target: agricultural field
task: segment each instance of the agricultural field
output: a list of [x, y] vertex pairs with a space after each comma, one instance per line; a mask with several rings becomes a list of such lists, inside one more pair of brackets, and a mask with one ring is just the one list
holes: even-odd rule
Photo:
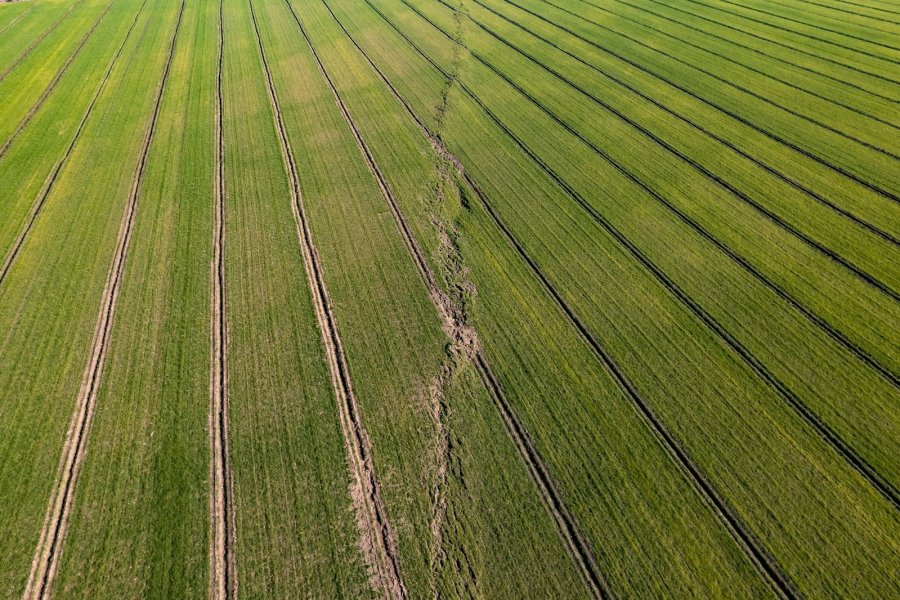
[[0, 598], [503, 598], [900, 598], [900, 0], [0, 0]]

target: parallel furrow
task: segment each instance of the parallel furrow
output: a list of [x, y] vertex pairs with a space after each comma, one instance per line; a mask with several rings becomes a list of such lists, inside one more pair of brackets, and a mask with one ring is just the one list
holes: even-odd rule
[[[537, 33], [489, 7], [478, 0], [473, 1], [503, 20], [549, 45], [586, 67], [613, 81], [663, 111], [727, 147], [769, 173], [812, 199], [884, 240], [896, 246], [900, 246], [900, 240], [889, 233], [866, 221], [790, 177], [789, 175], [762, 161], [731, 142], [706, 129], [703, 125], [677, 112], [619, 78], [599, 68]], [[509, 45], [503, 38], [496, 36], [500, 40]]]
[[549, 0], [541, 0], [545, 3], [601, 29], [608, 30], [615, 34], [635, 42], [656, 52], [674, 61], [696, 70], [723, 84], [738, 90], [777, 109], [785, 112], [797, 118], [818, 126], [849, 141], [857, 143], [862, 146], [891, 158], [900, 160], [900, 155], [896, 154], [877, 145], [845, 132], [825, 122], [803, 114], [793, 109], [784, 106], [751, 89], [727, 80], [717, 74], [702, 67], [693, 64], [672, 54], [651, 46], [632, 37], [612, 29], [599, 22], [578, 14]]
[[[888, 20], [843, 8], [837, 8], [817, 3], [807, 3], [826, 8], [831, 10], [862, 19], [867, 19], [880, 25], [885, 23]], [[851, 23], [858, 27], [863, 27], [879, 33], [889, 34], [890, 32], [871, 23], [867, 23], [861, 21]], [[776, 6], [782, 10], [795, 11], [803, 10], [796, 6], [792, 6], [784, 2], [776, 2], [773, 0], [768, 0], [767, 4], [771, 6]], [[846, 19], [846, 17], [842, 17], [835, 15], [828, 15], [821, 12], [810, 11], [809, 14], [823, 19]]]
[[[556, 23], [518, 3], [513, 0], [503, 0], [524, 12], [559, 29], [604, 53], [609, 55], [673, 87], [715, 110], [732, 118], [756, 131], [762, 135], [799, 153], [829, 169], [852, 180], [878, 194], [892, 201], [900, 203], [900, 196], [875, 184], [844, 168], [833, 164], [827, 160], [771, 131], [760, 127], [746, 118], [730, 110], [718, 105], [690, 90], [672, 79], [662, 76], [617, 52], [600, 45], [593, 41], [562, 25]], [[640, 45], [645, 45], [639, 40], [632, 38], [627, 38]]]
[[[835, 431], [811, 409], [785, 384], [767, 369], [762, 361], [757, 358], [733, 336], [714, 318], [673, 281], [651, 260], [610, 222], [599, 213], [575, 190], [499, 120], [465, 84], [458, 82], [461, 87], [543, 172], [547, 174], [568, 196], [580, 206], [656, 279], [679, 301], [718, 336], [743, 361], [768, 385], [841, 456], [852, 466], [880, 493], [895, 506], [900, 508], [900, 493], [864, 459]], [[505, 226], [483, 195], [477, 194], [499, 227], [529, 264], [538, 272], [538, 268]], [[593, 340], [593, 336], [580, 322], [571, 309], [564, 307], [564, 311], [583, 334]], [[545, 285], [560, 305], [566, 304], [548, 281]], [[437, 64], [430, 63], [442, 73], [449, 77]], [[411, 40], [406, 39], [409, 44], [418, 50]], [[477, 193], [479, 188], [470, 181]], [[547, 279], [541, 274], [538, 279]], [[891, 381], [897, 385], [896, 377]], [[420, 50], [423, 57], [430, 61]]]
[[[812, 58], [871, 77], [890, 83], [900, 83], [900, 81], [848, 64], [832, 58], [814, 53], [788, 44], [783, 41], [766, 37], [753, 32], [745, 30], [728, 23], [721, 22], [703, 15], [691, 12], [675, 6], [671, 6], [659, 0], [650, 0], [648, 1], [686, 15], [690, 18], [695, 18], [729, 30], [761, 41], [765, 43], [782, 47], [792, 52], [805, 55]], [[881, 96], [882, 98], [896, 102], [898, 99]], [[614, 0], [621, 3], [621, 0]]]
[[[842, 1], [841, 4], [849, 6], [854, 6], [884, 12], [889, 14], [900, 15], [900, 11], [893, 11], [885, 8], [873, 6], [847, 1]], [[822, 7], [841, 12], [846, 12], [850, 14], [858, 14], [861, 16], [866, 16], [864, 15], [836, 7], [832, 5], [809, 1], [811, 0], [802, 0], [803, 3]]]
[[[695, 43], [630, 17], [612, 11], [592, 3], [584, 2], [589, 5], [622, 20], [630, 22], [655, 33], [673, 40], [678, 43], [712, 55], [720, 59], [748, 70], [763, 77], [777, 82], [790, 88], [810, 95], [820, 100], [840, 107], [861, 116], [895, 129], [900, 129], [898, 126], [883, 119], [877, 115], [870, 114], [854, 106], [835, 99], [824, 96], [817, 92], [806, 88], [788, 80], [783, 79], [761, 69], [737, 60], [727, 55], [713, 50], [700, 44]], [[749, 50], [762, 54], [751, 47]]]
[[54, 90], [60, 80], [65, 74], [72, 63], [100, 24], [104, 19], [111, 9], [113, 3], [110, 3], [87, 33], [82, 38], [75, 49], [58, 71], [47, 87], [28, 112], [22, 119], [8, 139], [0, 147], [0, 158], [2, 158], [19, 135]]
[[[896, 387], [900, 388], [900, 377], [882, 365], [873, 357], [825, 320], [808, 309], [760, 271], [751, 263], [726, 244], [714, 236], [699, 223], [683, 212], [664, 197], [643, 185], [638, 179], [634, 182], [647, 191], [653, 198], [735, 262], [831, 337], [846, 348], [860, 360], [876, 371]], [[460, 81], [460, 88], [521, 148], [530, 156], [536, 158], [536, 154], [506, 126], [500, 118], [467, 86]], [[367, 1], [374, 11], [418, 53], [437, 70], [446, 77], [450, 76], [373, 4]]]
[[41, 599], [50, 597], [64, 541], [78, 477], [85, 452], [103, 366], [106, 355], [122, 277], [150, 147], [154, 136], [162, 99], [172, 62], [185, 5], [182, 0], [164, 71], [157, 86], [154, 109], [144, 138], [140, 159], [134, 175], [128, 202], [120, 227], [116, 252], [106, 283], [93, 339], [91, 355], [85, 371], [74, 414], [62, 453], [59, 478], [51, 498], [45, 522], [35, 554], [24, 597], [30, 599]]
[[[260, 53], [266, 75], [268, 92], [286, 166], [289, 172], [293, 211], [307, 275], [315, 306], [317, 320], [322, 334], [335, 392], [338, 402], [342, 428], [348, 452], [348, 458], [359, 487], [364, 493], [367, 514], [363, 516], [375, 545], [378, 580], [386, 597], [405, 599], [409, 597], [401, 572], [393, 528], [387, 516], [374, 466], [370, 439], [362, 421], [361, 413], [353, 388], [348, 366], [316, 249], [304, 210], [298, 170], [293, 151], [285, 127], [282, 112], [261, 38], [252, 0], [249, 0], [250, 7]], [[294, 17], [323, 74], [328, 75], [290, 2], [286, 2]]]
[[13, 19], [4, 27], [0, 29], [0, 35], [5, 34], [8, 30], [12, 28], [21, 20], [34, 9], [36, 5], [34, 3], [25, 10], [18, 16]]
[[[496, 406], [511, 438], [515, 444], [535, 485], [556, 522], [561, 535], [593, 596], [597, 598], [611, 598], [612, 594], [604, 576], [599, 569], [590, 546], [581, 533], [559, 494], [547, 467], [524, 426], [513, 411], [481, 350], [476, 353], [474, 363]], [[372, 173], [375, 177], [400, 231], [409, 252], [439, 314], [446, 319], [446, 303], [441, 301], [443, 293], [407, 223], [392, 192], [332, 80], [316, 54], [320, 67]], [[323, 0], [325, 7], [359, 52], [401, 103], [409, 110], [401, 96], [336, 17], [327, 3]], [[410, 111], [414, 119], [421, 125], [416, 116]], [[436, 139], [429, 135], [429, 141]]]
[[[646, 128], [579, 85], [512, 44], [470, 16], [470, 20], [484, 31], [511, 49], [573, 88], [577, 90], [680, 160], [688, 165], [707, 179], [726, 190], [782, 229], [814, 249], [827, 258], [847, 269], [860, 279], [896, 301], [900, 302], [900, 295], [888, 286], [856, 265], [801, 231], [727, 181], [676, 148]], [[650, 188], [608, 154], [589, 140], [541, 102], [480, 55], [467, 48], [473, 57], [519, 92], [538, 108], [619, 171], [646, 189]], [[443, 0], [438, 1], [452, 10], [454, 9]]]
[[[761, 545], [755, 536], [740, 519], [731, 507], [721, 498], [712, 485], [665, 427], [615, 361], [581, 323], [543, 273], [501, 222], [474, 181], [464, 174], [465, 181], [482, 203], [506, 238], [555, 302], [566, 315], [592, 349], [597, 357], [651, 428], [666, 450], [683, 471], [704, 499], [713, 509], [723, 524], [763, 577], [767, 579], [777, 593], [784, 597], [794, 598], [797, 594], [793, 585], [772, 556]], [[388, 81], [369, 58], [369, 64], [378, 72], [382, 79], [429, 139], [436, 139], [393, 86]], [[527, 440], [527, 433], [519, 434], [512, 432], [514, 439], [519, 435]], [[504, 402], [505, 411], [512, 415], [512, 409]], [[483, 377], [494, 378], [487, 369]], [[479, 353], [479, 361], [484, 359]], [[538, 462], [544, 469], [542, 462]]]
[[[815, 2], [808, 0], [802, 0], [804, 4], [807, 4], [824, 8], [838, 12], [871, 19], [878, 19], [876, 17], [827, 4]], [[858, 3], [843, 1], [842, 5], [862, 7], [871, 10], [875, 10], [887, 13], [889, 14], [900, 15], [900, 12], [872, 6], [868, 6]], [[782, 7], [786, 7], [783, 3], [774, 2], [770, 1], [769, 3]]]
[[[898, 99], [889, 97], [856, 84], [812, 68], [766, 52], [748, 45], [740, 43], [735, 40], [675, 19], [670, 16], [652, 11], [643, 6], [628, 3], [623, 0], [615, 0], [616, 2], [685, 28], [697, 33], [732, 45], [765, 58], [785, 64], [792, 67], [852, 88], [881, 99], [892, 102], [898, 102]], [[752, 33], [744, 32], [731, 26], [713, 21], [700, 16], [685, 12], [673, 6], [666, 6], [666, 8], [712, 23], [742, 34], [759, 39], [765, 42], [788, 48], [793, 52], [800, 53], [853, 70], [853, 68], [795, 48], [782, 43], [768, 40]], [[597, 4], [590, 3], [589, 5], [600, 8]]]
[[235, 528], [233, 500], [233, 478], [231, 468], [226, 362], [227, 326], [224, 262], [225, 243], [224, 232], [225, 210], [224, 142], [223, 133], [223, 85], [224, 35], [223, 0], [219, 1], [217, 23], [218, 47], [216, 82], [215, 121], [216, 167], [214, 199], [213, 261], [211, 267], [211, 316], [211, 366], [209, 427], [210, 443], [210, 509], [211, 525], [210, 548], [210, 599], [224, 600], [236, 597], [237, 586], [235, 552]]
[[22, 229], [5, 257], [0, 273], [0, 286], [2, 286], [11, 267], [18, 255], [24, 243], [40, 213], [42, 208], [79, 140], [82, 132], [97, 102], [109, 80], [111, 74], [123, 51], [146, 5], [147, 0], [143, 0], [140, 8], [137, 12], [121, 44], [117, 50], [104, 75], [70, 142], [63, 155], [53, 168], [47, 180], [33, 203], [27, 219]]
[[[723, 3], [778, 19], [798, 24], [802, 26], [837, 35], [843, 36], [861, 42], [891, 50], [900, 51], [900, 47], [889, 45], [849, 33], [829, 28], [749, 6], [737, 4], [728, 0], [718, 0]], [[900, 63], [875, 54], [870, 54], [858, 48], [843, 45], [837, 42], [805, 33], [779, 26], [769, 22], [760, 20], [758, 22], [818, 41], [855, 51], [896, 64]], [[739, 15], [743, 18], [750, 18]]]
[[34, 49], [62, 23], [64, 19], [70, 15], [84, 0], [72, 4], [67, 11], [51, 24], [49, 28], [46, 30], [27, 47], [23, 50], [13, 63], [6, 68], [0, 75], [0, 83], [22, 62], [29, 56]]

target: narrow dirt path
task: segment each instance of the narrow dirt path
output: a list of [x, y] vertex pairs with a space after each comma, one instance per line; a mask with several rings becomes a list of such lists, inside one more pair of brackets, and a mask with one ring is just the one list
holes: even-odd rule
[[64, 443], [59, 472], [23, 597], [30, 600], [48, 598], [52, 595], [52, 587], [68, 525], [68, 521], [73, 502], [77, 480], [85, 453], [88, 435], [94, 411], [99, 384], [105, 359], [128, 249], [143, 177], [160, 110], [161, 100], [168, 78], [184, 10], [184, 0], [182, 0], [165, 67], [156, 91], [155, 107], [146, 131], [139, 163], [134, 175], [128, 203], [120, 226], [117, 249], [106, 283], [94, 335], [91, 354], [85, 371], [74, 414]]
[[354, 480], [351, 494], [361, 536], [361, 547], [370, 572], [373, 587], [383, 592], [385, 597], [404, 599], [409, 597], [401, 574], [394, 531], [387, 517], [373, 463], [370, 440], [362, 421], [359, 406], [354, 393], [347, 363], [317, 253], [305, 215], [296, 162], [285, 128], [279, 102], [261, 39], [252, 0], [249, 1], [261, 57], [265, 68], [269, 95], [285, 161], [290, 177], [293, 213], [318, 321], [337, 399], [342, 430]]
[[67, 148], [63, 155], [53, 168], [43, 187], [33, 203], [27, 219], [22, 229], [4, 259], [3, 265], [0, 269], [0, 287], [3, 284], [10, 269], [43, 207], [44, 203], [51, 192], [61, 172], [67, 163], [98, 100], [109, 80], [110, 76], [122, 53], [146, 5], [147, 0], [143, 0], [121, 44], [117, 50], [104, 75]]
[[15, 130], [0, 148], [0, 158], [2, 158], [21, 132], [30, 121], [46, 100], [53, 91], [60, 80], [67, 71], [71, 64], [80, 52], [109, 12], [112, 6], [111, 2], [103, 12], [98, 19], [80, 41], [78, 45], [66, 61], [61, 67], [29, 111], [22, 119]]
[[211, 490], [210, 497], [211, 534], [210, 539], [210, 599], [223, 600], [236, 597], [237, 584], [234, 552], [233, 483], [230, 460], [226, 359], [227, 329], [225, 298], [224, 255], [225, 248], [224, 223], [225, 180], [224, 175], [224, 145], [222, 115], [223, 96], [222, 85], [224, 38], [223, 4], [220, 0], [218, 14], [218, 33], [217, 84], [215, 108], [215, 132], [216, 158], [213, 261], [211, 265], [212, 305], [211, 339], [212, 343], [209, 427], [211, 456], [210, 471]]

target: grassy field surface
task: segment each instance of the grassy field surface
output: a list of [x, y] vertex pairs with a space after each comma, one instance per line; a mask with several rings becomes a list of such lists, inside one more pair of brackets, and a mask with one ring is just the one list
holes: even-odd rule
[[549, 598], [896, 597], [900, 592], [900, 154], [900, 7], [894, 0], [94, 0], [28, 0], [0, 4], [0, 548], [0, 596], [34, 598]]

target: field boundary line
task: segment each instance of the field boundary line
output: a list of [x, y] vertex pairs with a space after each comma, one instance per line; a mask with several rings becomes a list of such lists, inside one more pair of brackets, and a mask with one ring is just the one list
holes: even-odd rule
[[0, 158], [3, 157], [17, 137], [41, 107], [46, 100], [53, 91], [72, 63], [112, 8], [114, 0], [108, 4], [106, 8], [95, 23], [83, 37], [72, 53], [56, 74], [26, 115], [21, 119], [17, 127], [3, 144], [0, 148]]
[[133, 177], [129, 199], [120, 224], [116, 252], [107, 277], [91, 348], [91, 354], [85, 370], [74, 413], [65, 440], [56, 484], [48, 508], [47, 517], [36, 550], [24, 595], [26, 599], [42, 599], [50, 597], [68, 527], [77, 481], [85, 454], [88, 435], [94, 413], [98, 391], [106, 356], [126, 259], [133, 228], [137, 206], [147, 162], [177, 41], [185, 4], [182, 0], [169, 49], [168, 58], [156, 91], [155, 105], [145, 134], [140, 158]]
[[[622, 0], [615, 0], [617, 3], [650, 15], [668, 23], [673, 24], [738, 47], [772, 60], [849, 87], [858, 91], [889, 102], [898, 103], [897, 99], [886, 96], [855, 83], [843, 80], [840, 78], [772, 54], [718, 34], [674, 18], [670, 15], [658, 13], [641, 6], [631, 4]], [[817, 60], [830, 63], [842, 68], [868, 75], [868, 73], [857, 71], [851, 66], [793, 48], [786, 44], [776, 42], [700, 16], [695, 17], [701, 20], [705, 20], [714, 24], [738, 33], [759, 39], [765, 44], [771, 44], [790, 49], [794, 52], [807, 55]], [[680, 10], [674, 6], [662, 5], [668, 8], [693, 17], [693, 13]], [[621, 13], [610, 11], [617, 15]], [[598, 6], [591, 3], [590, 6]], [[660, 4], [651, 0], [655, 4]]]
[[[659, 80], [717, 111], [749, 127], [764, 136], [795, 151], [828, 169], [840, 174], [879, 195], [895, 203], [900, 203], [900, 196], [873, 183], [845, 168], [832, 164], [825, 159], [793, 142], [758, 126], [747, 118], [718, 105], [698, 94], [689, 90], [680, 84], [649, 69], [617, 52], [603, 46], [562, 25], [556, 23], [524, 6], [517, 3], [513, 0], [503, 0], [520, 10], [565, 32], [571, 36], [645, 73], [651, 77]], [[620, 33], [609, 30], [640, 45], [645, 45], [638, 40], [625, 36]], [[572, 13], [577, 19], [581, 17]], [[648, 46], [650, 50], [659, 51]], [[696, 68], [688, 64], [689, 68]], [[600, 25], [596, 27], [605, 27]]]
[[[601, 571], [591, 548], [562, 499], [548, 468], [524, 425], [518, 418], [502, 391], [502, 387], [490, 368], [482, 350], [478, 348], [473, 361], [484, 384], [507, 430], [507, 434], [516, 446], [522, 460], [547, 509], [556, 523], [559, 534], [591, 595], [596, 598], [612, 598], [613, 594], [605, 577]], [[385, 179], [333, 84], [329, 79], [330, 85], [342, 111], [345, 115], [363, 154], [388, 204], [424, 284], [442, 320], [453, 320], [447, 309], [449, 302], [440, 288]], [[398, 92], [339, 20], [325, 0], [321, 0], [340, 28], [413, 119], [426, 139], [440, 148], [444, 148], [439, 139], [432, 135]]]
[[[866, 351], [860, 347], [829, 323], [806, 307], [782, 289], [746, 259], [715, 237], [699, 224], [663, 197], [650, 190], [650, 195], [710, 243], [756, 278], [774, 293], [802, 314], [809, 320], [846, 348], [860, 360], [876, 371], [896, 387], [900, 389], [900, 377], [882, 365]], [[524, 151], [532, 157], [536, 156], [483, 102], [468, 86], [460, 82], [461, 89], [487, 114], [489, 118], [509, 136]], [[447, 78], [448, 74], [377, 8], [369, 2], [375, 12], [435, 69]], [[642, 185], [638, 179], [638, 185]]]
[[236, 537], [233, 498], [233, 477], [230, 458], [229, 403], [227, 388], [227, 320], [225, 296], [225, 267], [224, 263], [225, 241], [224, 231], [226, 190], [225, 186], [223, 116], [224, 11], [223, 0], [219, 0], [217, 15], [217, 53], [214, 140], [216, 148], [214, 194], [213, 255], [211, 266], [211, 350], [209, 427], [210, 447], [210, 492], [209, 505], [211, 525], [209, 554], [210, 568], [209, 596], [213, 600], [224, 600], [235, 598], [237, 594], [237, 574], [235, 553]]
[[114, 55], [85, 112], [71, 140], [62, 157], [58, 160], [48, 176], [43, 187], [34, 200], [31, 209], [24, 225], [12, 246], [4, 258], [3, 264], [0, 268], [0, 288], [3, 285], [10, 269], [40, 213], [60, 174], [72, 153], [88, 120], [106, 85], [114, 68], [118, 61], [146, 5], [148, 0], [143, 0], [121, 44]]
[[[850, 446], [847, 442], [800, 399], [758, 359], [735, 338], [710, 314], [686, 293], [621, 232], [598, 212], [576, 191], [500, 121], [463, 83], [459, 82], [461, 86], [497, 125], [515, 142], [517, 146], [596, 222], [610, 235], [678, 300], [729, 346], [734, 353], [746, 363], [748, 367], [790, 405], [806, 423], [888, 501], [900, 509], [900, 492]], [[466, 175], [470, 184], [508, 238], [515, 239], [505, 227], [475, 183]], [[439, 71], [443, 72], [436, 64], [432, 63]], [[578, 327], [588, 331], [580, 323]], [[558, 301], [563, 303], [561, 295]]]
[[0, 29], [0, 35], [4, 34], [35, 8], [36, 4], [32, 4], [19, 15], [11, 20], [7, 25]]
[[[342, 431], [346, 446], [348, 462], [356, 481], [351, 494], [361, 534], [369, 543], [364, 545], [363, 557], [373, 571], [374, 581], [387, 598], [407, 599], [409, 595], [402, 576], [395, 532], [387, 514], [373, 460], [371, 441], [362, 421], [361, 411], [354, 391], [347, 361], [318, 255], [304, 208], [298, 168], [287, 132], [270, 68], [265, 52], [252, 0], [248, 0], [267, 83], [267, 89], [284, 160], [290, 177], [292, 211], [309, 284], [339, 410]], [[324, 68], [312, 43], [290, 3], [285, 1], [321, 70], [325, 73]]]
[[37, 46], [48, 36], [79, 6], [84, 4], [85, 0], [81, 0], [72, 4], [66, 12], [62, 15], [45, 31], [36, 39], [18, 56], [16, 60], [5, 69], [0, 75], [0, 82], [4, 81], [7, 76], [26, 59]]
[[[900, 302], [900, 294], [881, 281], [828, 247], [795, 228], [788, 222], [720, 176], [711, 171], [620, 111], [562, 75], [490, 30], [470, 15], [465, 13], [471, 22], [515, 52], [521, 55], [600, 106], [715, 184], [752, 208], [774, 224], [850, 272], [861, 280], [897, 302]], [[599, 147], [509, 77], [477, 53], [464, 46], [472, 56], [512, 87], [539, 109], [627, 178], [646, 190], [651, 190], [650, 186], [642, 181], [628, 169]], [[443, 0], [437, 1], [451, 10], [455, 10]], [[433, 23], [434, 27], [448, 37], [447, 33]]]
[[596, 66], [514, 20], [477, 0], [472, 1], [498, 17], [559, 51], [577, 62], [609, 79], [677, 119], [707, 135], [787, 184], [875, 235], [900, 248], [900, 239], [857, 216], [850, 211], [839, 206], [818, 193], [771, 166], [718, 135], [709, 131], [691, 119], [679, 113], [615, 76]]

